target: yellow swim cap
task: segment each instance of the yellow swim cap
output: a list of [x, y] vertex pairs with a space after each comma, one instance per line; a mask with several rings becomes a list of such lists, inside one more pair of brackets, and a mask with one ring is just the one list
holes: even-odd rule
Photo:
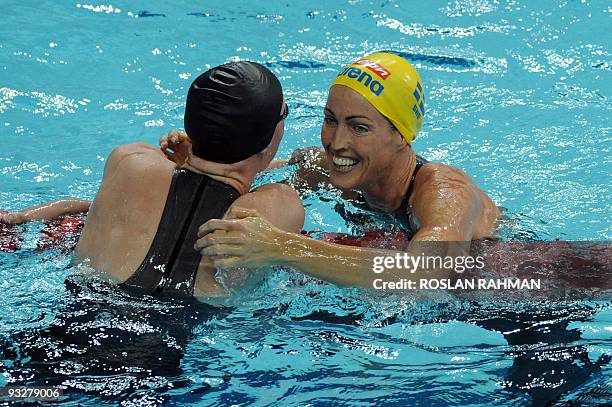
[[421, 128], [425, 111], [424, 106], [424, 88], [421, 80], [415, 68], [406, 60], [400, 56], [388, 53], [377, 53], [361, 58], [343, 68], [337, 76], [332, 85], [340, 85], [347, 86], [361, 95], [383, 115], [392, 122], [409, 144], [415, 139]]

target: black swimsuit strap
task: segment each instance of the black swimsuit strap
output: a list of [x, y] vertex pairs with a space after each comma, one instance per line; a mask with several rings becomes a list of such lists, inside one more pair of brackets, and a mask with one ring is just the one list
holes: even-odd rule
[[408, 208], [410, 198], [412, 194], [414, 188], [414, 184], [417, 174], [424, 164], [428, 163], [428, 161], [422, 157], [417, 155], [416, 158], [416, 165], [412, 175], [410, 179], [408, 189], [401, 206], [400, 207], [401, 210], [404, 211]]

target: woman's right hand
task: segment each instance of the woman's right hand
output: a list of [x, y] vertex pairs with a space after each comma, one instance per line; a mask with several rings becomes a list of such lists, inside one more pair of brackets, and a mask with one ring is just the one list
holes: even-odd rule
[[28, 220], [24, 213], [18, 211], [14, 211], [0, 210], [0, 223], [11, 225], [18, 225], [27, 222]]
[[195, 242], [194, 249], [200, 252], [203, 257], [209, 256], [213, 260], [213, 265], [217, 268], [250, 267], [254, 268], [278, 264], [277, 261], [282, 258], [283, 247], [281, 242], [286, 242], [285, 235], [282, 231], [263, 218], [255, 210], [236, 207], [232, 207], [224, 219], [211, 219], [200, 227], [198, 233], [199, 239]]
[[166, 135], [161, 137], [159, 141], [161, 151], [165, 154], [168, 159], [174, 162], [179, 166], [183, 165], [185, 162], [192, 143], [187, 134], [178, 130], [174, 129]]

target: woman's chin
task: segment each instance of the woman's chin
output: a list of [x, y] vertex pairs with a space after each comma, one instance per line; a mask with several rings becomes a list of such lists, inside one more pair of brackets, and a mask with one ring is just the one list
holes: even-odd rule
[[331, 170], [330, 178], [331, 184], [335, 187], [342, 190], [352, 190], [357, 188], [359, 184], [357, 181], [357, 177], [350, 173], [339, 173]]

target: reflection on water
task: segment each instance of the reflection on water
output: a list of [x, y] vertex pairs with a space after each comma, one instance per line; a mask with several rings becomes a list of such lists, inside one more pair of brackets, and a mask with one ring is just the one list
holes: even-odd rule
[[2, 358], [1, 371], [10, 385], [49, 386], [60, 386], [69, 392], [74, 391], [93, 393], [109, 400], [121, 400], [145, 389], [154, 389], [163, 393], [166, 389], [191, 385], [182, 375], [180, 363], [194, 328], [212, 318], [222, 318], [227, 311], [193, 301], [181, 302], [150, 297], [134, 296], [98, 279], [78, 275], [66, 279], [66, 286], [69, 292], [51, 323], [40, 328], [20, 330], [2, 339]]

